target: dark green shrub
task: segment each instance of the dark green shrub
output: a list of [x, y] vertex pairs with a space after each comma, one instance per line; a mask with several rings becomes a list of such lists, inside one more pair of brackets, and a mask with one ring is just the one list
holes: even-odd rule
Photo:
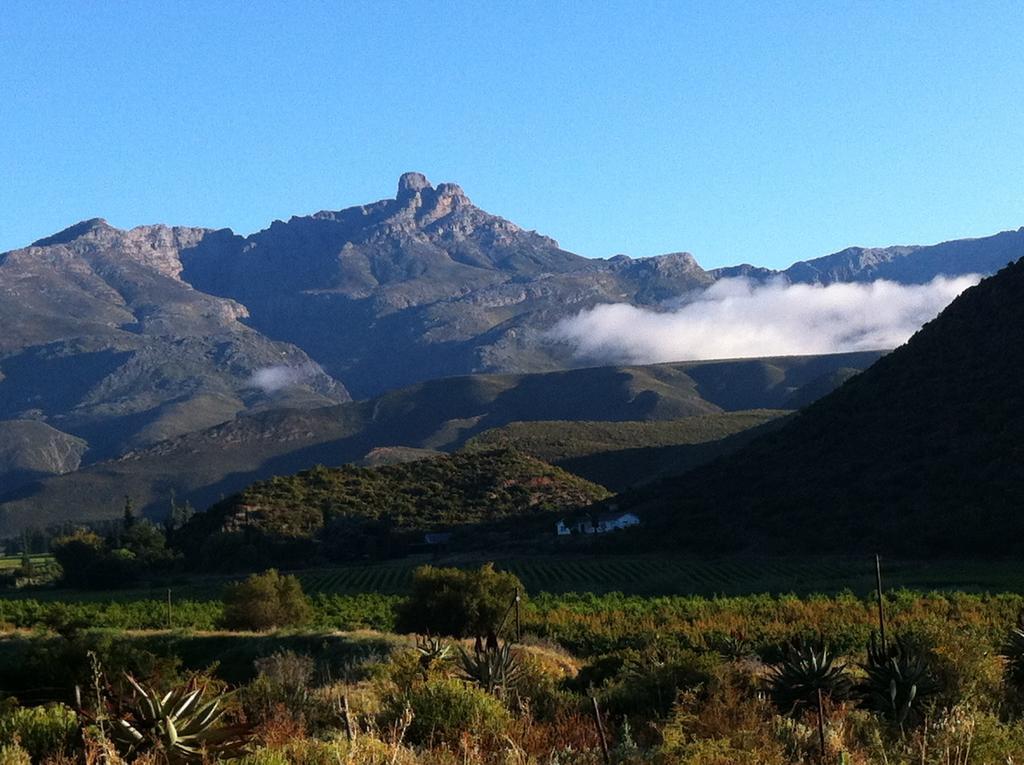
[[714, 654], [702, 654], [689, 649], [661, 648], [638, 652], [627, 652], [621, 673], [600, 694], [605, 709], [614, 714], [664, 717], [670, 711], [680, 692], [702, 688], [712, 681], [722, 660]]
[[416, 744], [439, 743], [455, 745], [467, 730], [479, 736], [498, 736], [512, 724], [512, 716], [498, 699], [480, 688], [452, 678], [432, 677], [423, 682], [414, 683], [406, 693], [393, 696], [387, 700], [383, 716], [384, 725], [401, 724], [407, 708], [412, 712], [412, 719], [407, 731], [407, 740]]
[[[495, 571], [493, 564], [489, 563], [476, 570], [449, 568], [419, 567], [413, 572], [412, 592], [407, 601], [398, 608], [397, 629], [402, 632], [410, 632], [449, 635], [458, 637], [487, 635], [498, 631], [502, 620], [509, 612], [517, 591], [523, 596], [525, 592], [519, 579], [511, 573]], [[506, 630], [514, 626], [510, 617], [504, 624]]]
[[626, 658], [623, 654], [617, 653], [597, 657], [581, 668], [577, 675], [571, 682], [572, 687], [580, 692], [586, 692], [591, 689], [601, 688], [618, 676], [625, 664]]
[[273, 568], [264, 573], [252, 575], [244, 581], [230, 585], [225, 590], [223, 624], [229, 629], [258, 631], [289, 626], [300, 626], [309, 622], [312, 617], [312, 607], [302, 591], [300, 582], [295, 576], [281, 575]]
[[91, 683], [93, 665], [88, 654], [93, 653], [108, 675], [112, 684], [119, 687], [125, 671], [151, 681], [163, 683], [176, 682], [180, 676], [181, 659], [164, 650], [147, 650], [139, 639], [110, 632], [91, 631], [78, 633], [72, 638], [42, 635], [24, 636], [3, 641], [0, 656], [0, 685], [27, 704], [61, 700], [71, 703], [75, 686], [88, 687]]

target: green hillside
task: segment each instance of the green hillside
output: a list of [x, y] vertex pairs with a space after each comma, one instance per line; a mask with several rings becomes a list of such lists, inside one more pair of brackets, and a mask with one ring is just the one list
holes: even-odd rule
[[640, 421], [612, 422], [579, 421], [517, 422], [487, 431], [469, 440], [464, 449], [511, 448], [530, 455], [617, 491], [653, 480], [658, 477], [690, 469], [739, 448], [760, 432], [762, 427], [788, 413], [783, 410], [752, 410], [701, 415], [666, 421]]
[[817, 552], [875, 550], [920, 555], [1019, 554], [1019, 540], [1024, 532], [1024, 328], [1024, 263], [1022, 259], [968, 290], [906, 344], [743, 451], [633, 497], [629, 503], [650, 519], [657, 539], [677, 547], [702, 550], [743, 549]]
[[0, 496], [0, 537], [13, 535], [26, 526], [43, 526], [69, 520], [84, 521], [118, 517], [127, 493], [146, 514], [160, 518], [169, 510], [171, 494], [202, 509], [258, 480], [305, 470], [317, 464], [338, 465], [360, 460], [381, 446], [452, 452], [479, 433], [517, 421], [577, 420], [596, 421], [661, 421], [744, 409], [781, 408], [808, 385], [817, 390], [823, 378], [845, 368], [864, 369], [880, 357], [878, 351], [837, 355], [674, 363], [632, 367], [599, 367], [530, 375], [477, 375], [424, 382], [371, 400], [309, 410], [286, 409], [255, 413], [67, 474], [42, 480]]
[[289, 476], [280, 476], [254, 484], [193, 518], [181, 535], [179, 545], [189, 551], [208, 544], [213, 537], [217, 553], [238, 548], [230, 539], [261, 550], [265, 556], [285, 547], [287, 556], [299, 551], [343, 559], [388, 554], [422, 542], [424, 532], [450, 531], [472, 524], [488, 524], [526, 515], [576, 509], [611, 496], [606, 489], [528, 456], [509, 450], [491, 450], [463, 453], [373, 468], [348, 465], [338, 468], [318, 467]]

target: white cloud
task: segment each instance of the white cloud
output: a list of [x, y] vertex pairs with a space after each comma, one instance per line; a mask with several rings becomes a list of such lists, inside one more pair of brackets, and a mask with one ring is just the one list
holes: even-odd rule
[[273, 393], [288, 387], [296, 385], [311, 377], [315, 372], [314, 366], [309, 364], [295, 366], [279, 365], [260, 368], [253, 372], [248, 381], [248, 386], [261, 389], [265, 393]]
[[827, 286], [784, 283], [780, 281], [758, 284], [742, 278], [721, 280], [702, 292], [689, 295], [660, 311], [620, 304], [603, 304], [557, 323], [548, 336], [574, 345], [578, 356], [597, 361], [620, 363], [650, 363], [668, 361], [830, 353], [847, 351], [891, 349], [905, 342], [913, 333], [947, 306], [957, 295], [980, 280], [981, 276], [967, 275], [954, 278], [938, 277], [924, 285], [903, 285], [883, 280], [864, 284], [840, 283]]

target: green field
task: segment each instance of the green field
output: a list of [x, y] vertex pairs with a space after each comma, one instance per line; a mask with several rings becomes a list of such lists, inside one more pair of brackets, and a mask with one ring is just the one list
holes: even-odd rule
[[[12, 570], [18, 568], [22, 562], [22, 557], [19, 555], [10, 555], [6, 556], [0, 556], [0, 571]], [[33, 564], [37, 566], [53, 562], [53, 556], [49, 554], [31, 554], [30, 558]]]
[[[638, 595], [674, 595], [729, 596], [764, 593], [829, 594], [849, 590], [861, 596], [874, 590], [874, 560], [857, 558], [807, 559], [772, 559], [734, 558], [713, 560], [653, 555], [590, 557], [539, 557], [496, 560], [497, 567], [516, 573], [530, 593], [619, 592]], [[883, 561], [884, 588], [926, 591], [1000, 592], [1024, 592], [1024, 564], [1014, 561], [946, 561]], [[296, 572], [310, 594], [406, 593], [414, 568], [433, 561], [423, 556], [381, 564], [344, 566]], [[68, 600], [111, 600], [164, 599], [169, 588], [176, 599], [218, 599], [224, 585], [238, 576], [181, 577], [144, 588], [96, 592], [53, 589], [28, 589], [2, 596]], [[479, 561], [440, 562], [435, 565], [479, 565]]]
[[[862, 595], [875, 588], [874, 561], [858, 559], [805, 560], [770, 559], [766, 560], [748, 559], [700, 560], [689, 558], [644, 555], [594, 558], [540, 558], [497, 561], [498, 567], [515, 573], [530, 592], [621, 592], [644, 595], [737, 595], [757, 593], [834, 593], [848, 589]], [[951, 590], [969, 592], [1024, 592], [1024, 565], [1014, 561], [983, 562], [979, 561], [884, 562], [883, 567], [884, 587], [923, 590]], [[407, 589], [413, 569], [423, 561], [301, 572], [300, 577], [309, 592], [350, 593], [373, 591], [402, 594]]]

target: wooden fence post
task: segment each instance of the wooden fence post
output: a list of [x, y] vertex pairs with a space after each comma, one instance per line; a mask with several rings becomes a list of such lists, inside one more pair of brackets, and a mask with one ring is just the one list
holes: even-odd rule
[[515, 612], [516, 624], [517, 642], [521, 642], [522, 638], [521, 615], [520, 607], [521, 599], [521, 593], [517, 587], [515, 597]]
[[342, 694], [342, 700], [341, 707], [343, 722], [347, 739], [351, 743], [355, 737], [355, 733], [351, 718], [349, 704], [347, 694]]
[[823, 765], [826, 761], [826, 743], [824, 725], [824, 708], [822, 692], [821, 688], [817, 688], [817, 695], [818, 730], [821, 754], [820, 755]]
[[596, 726], [598, 732], [604, 761], [605, 765], [610, 765], [610, 754], [606, 736], [597, 698], [592, 696], [592, 703]]
[[875, 558], [876, 568], [877, 602], [881, 645], [882, 643], [883, 654], [887, 655], [887, 646], [884, 617], [882, 584], [880, 562], [880, 557], [876, 554]]

